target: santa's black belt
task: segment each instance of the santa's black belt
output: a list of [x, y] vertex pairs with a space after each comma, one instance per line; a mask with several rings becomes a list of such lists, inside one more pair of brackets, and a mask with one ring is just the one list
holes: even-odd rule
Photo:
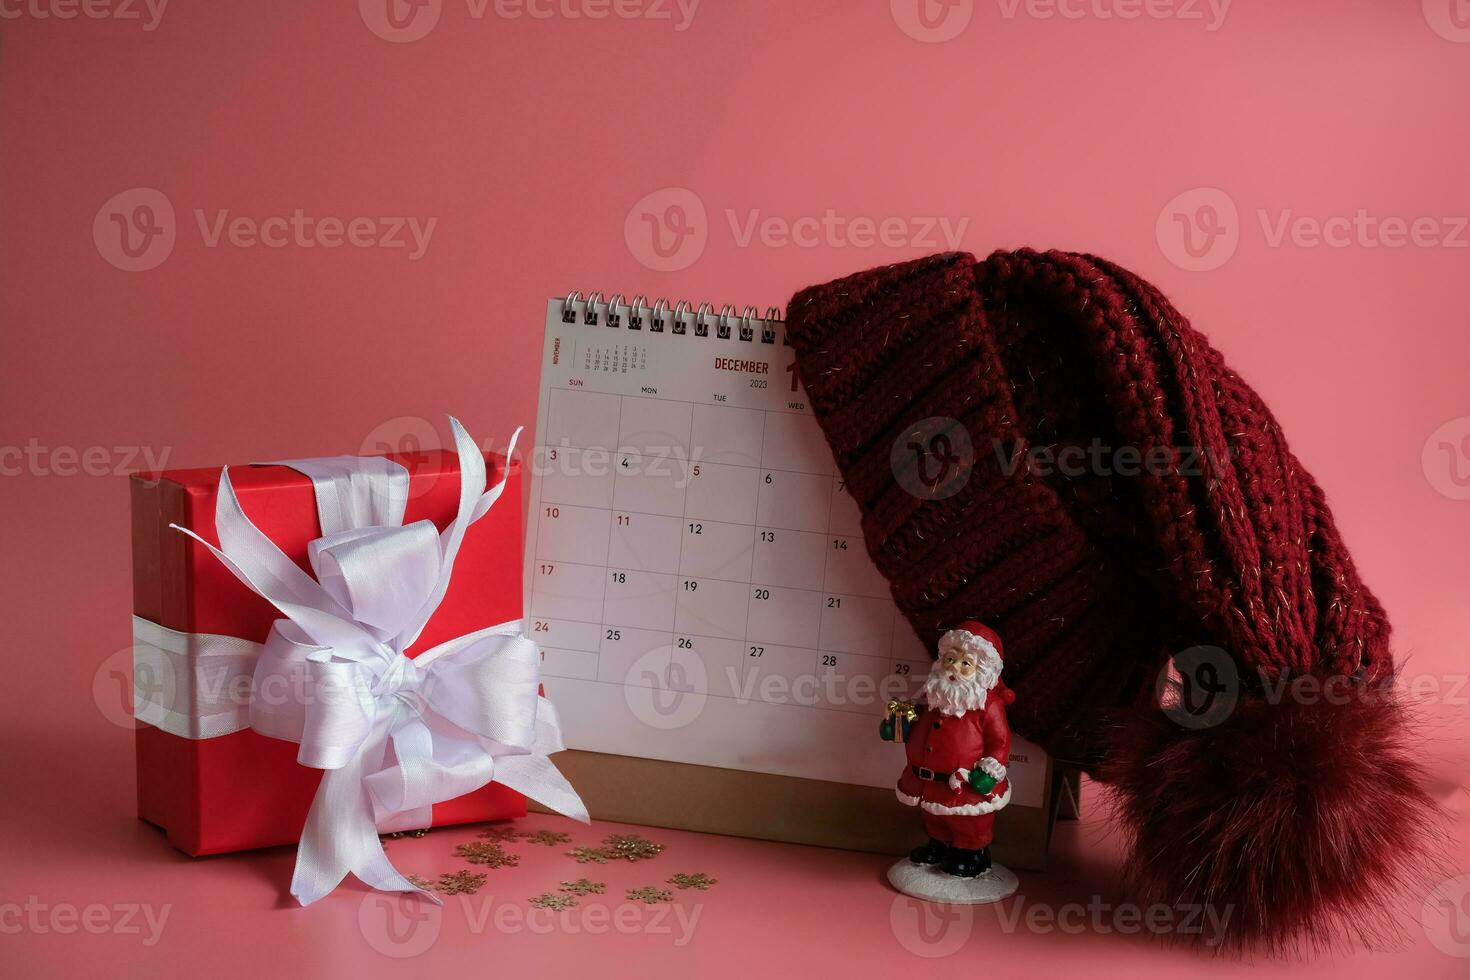
[[913, 773], [921, 779], [929, 781], [943, 782], [947, 782], [952, 774], [948, 772], [939, 772], [923, 767], [915, 765], [911, 767]]

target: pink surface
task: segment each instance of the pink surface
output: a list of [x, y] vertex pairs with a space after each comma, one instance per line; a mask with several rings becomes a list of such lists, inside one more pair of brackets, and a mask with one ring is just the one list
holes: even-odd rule
[[[188, 861], [134, 819], [131, 749], [114, 673], [128, 656], [127, 470], [370, 450], [442, 438], [445, 411], [485, 435], [531, 421], [544, 298], [574, 289], [775, 304], [811, 281], [944, 248], [1059, 247], [1099, 251], [1157, 281], [1262, 392], [1330, 498], [1364, 575], [1387, 605], [1423, 700], [1438, 791], [1454, 817], [1445, 875], [1466, 873], [1466, 535], [1470, 528], [1470, 336], [1465, 298], [1470, 13], [1461, 0], [1241, 3], [1036, 0], [750, 3], [429, 0], [390, 22], [382, 2], [207, 4], [83, 8], [58, 0], [4, 2], [0, 94], [4, 325], [0, 340], [0, 585], [10, 624], [0, 792], [0, 962], [10, 974], [362, 975], [397, 968], [359, 929], [365, 892], [349, 889], [304, 912], [282, 903], [291, 852]], [[453, 902], [424, 966], [506, 975], [678, 975], [810, 970], [868, 976], [940, 968], [1124, 976], [1244, 970], [1090, 927], [1076, 933], [1003, 927], [986, 911], [944, 958], [913, 952], [875, 857], [662, 833], [671, 848], [648, 870], [716, 875], [691, 942], [675, 947], [668, 935], [472, 930]], [[1470, 904], [1421, 926], [1425, 889], [1404, 899], [1405, 948], [1294, 966], [1301, 976], [1466, 976]], [[1027, 902], [1116, 904], [1116, 843], [1096, 814], [1064, 832], [1054, 873], [1022, 879]], [[516, 905], [580, 869], [547, 850], [481, 892]], [[86, 906], [171, 907], [155, 945]], [[33, 899], [105, 930], [69, 934], [7, 910]], [[462, 830], [398, 845], [400, 852], [444, 857]], [[607, 880], [632, 884], [643, 869], [618, 867]]]

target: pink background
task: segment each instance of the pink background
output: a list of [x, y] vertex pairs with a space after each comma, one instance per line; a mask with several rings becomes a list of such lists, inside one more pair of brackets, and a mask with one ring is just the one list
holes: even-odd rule
[[[54, 17], [66, 0], [0, 4], [0, 218], [4, 311], [0, 348], [0, 585], [10, 626], [0, 789], [0, 904], [173, 903], [161, 940], [0, 926], [0, 961], [37, 975], [149, 972], [353, 976], [395, 967], [369, 937], [368, 893], [351, 887], [305, 912], [281, 902], [290, 851], [189, 862], [133, 818], [131, 735], [119, 724], [108, 673], [126, 654], [130, 602], [126, 478], [145, 451], [180, 466], [356, 451], [404, 441], [453, 411], [484, 439], [533, 421], [543, 303], [573, 288], [770, 305], [814, 281], [948, 247], [922, 218], [964, 222], [961, 247], [975, 252], [1024, 245], [1098, 251], [1157, 281], [1262, 392], [1329, 495], [1363, 573], [1393, 614], [1399, 651], [1422, 682], [1436, 789], [1454, 819], [1445, 874], [1466, 872], [1466, 542], [1470, 524], [1470, 314], [1465, 301], [1470, 14], [1462, 0], [1236, 2], [1219, 18], [1207, 3], [1078, 0], [1062, 5], [963, 0], [924, 29], [911, 0], [761, 4], [703, 0], [689, 21], [667, 0], [644, 17], [570, 15], [649, 7], [574, 0], [525, 7], [432, 0], [401, 33], [385, 26], [383, 1], [170, 3], [159, 21]], [[607, 870], [610, 906], [626, 887], [697, 869], [716, 876], [693, 939], [475, 930], [454, 904], [416, 969], [641, 976], [779, 970], [874, 976], [929, 969], [1083, 972], [1095, 977], [1245, 970], [1128, 936], [1001, 929], [992, 912], [977, 913], [958, 950], [939, 958], [913, 953], [878, 858], [659, 832], [671, 850], [654, 865]], [[404, 217], [437, 221], [421, 257], [408, 248], [209, 245], [194, 214]], [[1299, 976], [1466, 976], [1470, 918], [1421, 926], [1422, 891], [1403, 901], [1407, 946], [1393, 953], [1341, 955], [1294, 967]], [[1088, 820], [1063, 832], [1054, 874], [1023, 879], [1030, 902], [1116, 902], [1117, 849], [1094, 795]], [[480, 893], [511, 904], [586, 870], [545, 849]], [[901, 242], [865, 243], [862, 225], [784, 245], [778, 227], [746, 241], [747, 224], [774, 216], [802, 233], [830, 210], [845, 219], [899, 219]], [[157, 190], [175, 214], [154, 210], [153, 269], [130, 271], [111, 214], [129, 217]], [[1355, 217], [1386, 224], [1314, 244], [1310, 224], [1277, 238], [1280, 220]], [[440, 872], [463, 829], [394, 846]], [[669, 204], [686, 205], [656, 252], [642, 214], [678, 217]]]

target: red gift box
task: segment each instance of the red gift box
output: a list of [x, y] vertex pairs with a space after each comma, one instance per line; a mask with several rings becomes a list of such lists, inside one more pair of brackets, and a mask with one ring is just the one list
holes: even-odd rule
[[[164, 829], [170, 844], [194, 856], [298, 842], [323, 771], [297, 763], [298, 745], [247, 729], [213, 738], [189, 739], [141, 723], [135, 732], [139, 817]], [[135, 615], [179, 632], [229, 635], [262, 643], [280, 612], [248, 588], [201, 545], [168, 525], [177, 524], [216, 541], [215, 511], [220, 469], [182, 469], [133, 476], [131, 492]], [[519, 465], [512, 460], [503, 502], [467, 529], [445, 597], [407, 655], [411, 656], [461, 635], [523, 616]], [[307, 544], [322, 535], [311, 479], [287, 466], [231, 466], [230, 479], [246, 516], [308, 574]], [[442, 530], [455, 516], [460, 492], [458, 457], [450, 451], [392, 455], [411, 473], [404, 524], [427, 518]], [[519, 817], [527, 812], [524, 797], [493, 782], [472, 793], [432, 806], [434, 826]], [[506, 458], [486, 453], [488, 480], [491, 485], [506, 471]]]

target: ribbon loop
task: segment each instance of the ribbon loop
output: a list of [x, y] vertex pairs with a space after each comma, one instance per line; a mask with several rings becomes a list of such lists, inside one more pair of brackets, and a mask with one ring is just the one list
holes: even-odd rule
[[431, 521], [423, 520], [406, 526], [354, 528], [319, 538], [308, 545], [308, 557], [322, 587], [359, 623], [372, 628], [381, 639], [398, 636], [438, 584], [441, 559], [438, 533]]
[[524, 706], [537, 704], [539, 688], [539, 651], [535, 644], [522, 636], [480, 636], [462, 648], [438, 658], [427, 667], [424, 692], [436, 712], [463, 729], [518, 753], [529, 752], [534, 741], [537, 710], [523, 711]]

